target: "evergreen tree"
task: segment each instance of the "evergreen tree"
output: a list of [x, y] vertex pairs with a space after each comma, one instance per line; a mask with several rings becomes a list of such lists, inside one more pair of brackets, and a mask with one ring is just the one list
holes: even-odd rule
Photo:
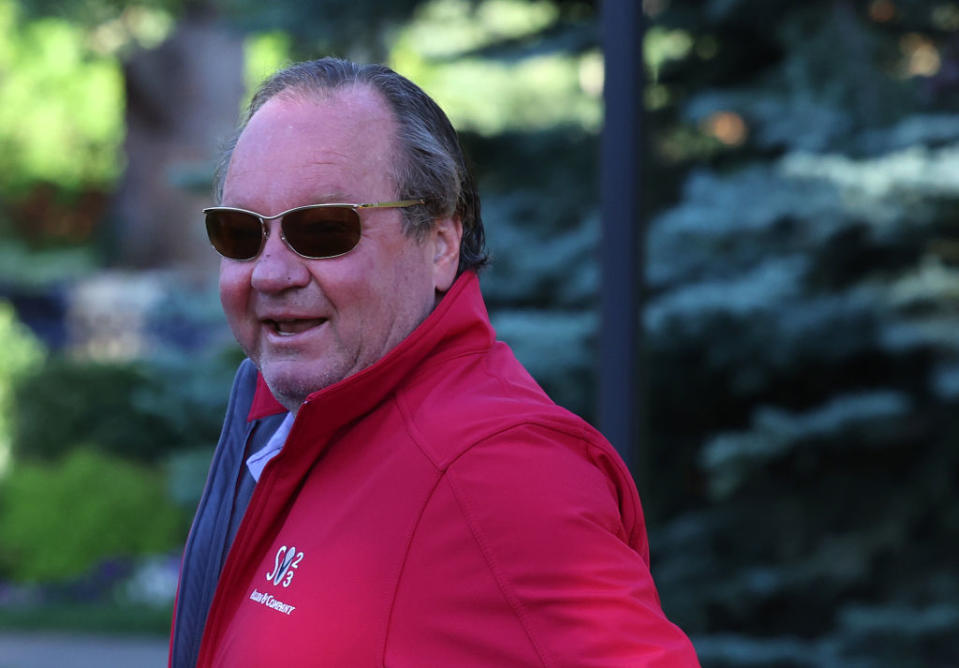
[[953, 211], [959, 203], [959, 122], [952, 112], [959, 7], [947, 2], [674, 1], [645, 3], [653, 15], [646, 51], [658, 56], [648, 92], [652, 113], [649, 190], [655, 201], [648, 236], [648, 302], [645, 313], [651, 393], [651, 447], [659, 474], [656, 519], [665, 520], [653, 536], [654, 568], [667, 611], [693, 635], [704, 666], [950, 666], [959, 652], [959, 580], [953, 562], [959, 543], [958, 451], [959, 345], [955, 300], [959, 285]]

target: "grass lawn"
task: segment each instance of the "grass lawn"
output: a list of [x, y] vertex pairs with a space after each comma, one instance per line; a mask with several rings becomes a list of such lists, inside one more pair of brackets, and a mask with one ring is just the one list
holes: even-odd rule
[[163, 636], [169, 633], [172, 610], [166, 608], [100, 603], [81, 604], [77, 603], [57, 603], [44, 605], [20, 605], [13, 607], [0, 607], [0, 629], [7, 631], [15, 630], [36, 631], [48, 630], [118, 634], [154, 634]]

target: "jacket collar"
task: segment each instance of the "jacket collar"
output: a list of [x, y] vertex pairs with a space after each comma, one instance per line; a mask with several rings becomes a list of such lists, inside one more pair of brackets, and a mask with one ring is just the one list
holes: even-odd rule
[[[427, 318], [397, 346], [371, 366], [309, 396], [303, 406], [321, 403], [326, 406], [342, 404], [342, 410], [333, 407], [327, 414], [347, 418], [337, 420], [341, 424], [370, 410], [390, 392], [412, 371], [435, 358], [461, 354], [466, 351], [486, 349], [494, 343], [495, 337], [479, 287], [478, 277], [474, 271], [467, 271], [460, 276]], [[287, 411], [273, 396], [262, 376], [258, 373], [256, 389], [247, 420], [251, 421]]]

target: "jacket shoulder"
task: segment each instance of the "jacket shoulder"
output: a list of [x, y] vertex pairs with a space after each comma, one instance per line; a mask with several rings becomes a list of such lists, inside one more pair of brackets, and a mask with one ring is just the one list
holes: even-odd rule
[[408, 387], [397, 393], [396, 398], [413, 439], [437, 468], [443, 470], [475, 445], [521, 425], [539, 425], [549, 430], [565, 434], [572, 439], [605, 444], [605, 439], [581, 418], [554, 403], [513, 355], [507, 344], [497, 343], [489, 350], [459, 357], [435, 365]]
[[[396, 653], [424, 627], [426, 637], [454, 638], [446, 665], [551, 665], [556, 666], [621, 665], [674, 668], [698, 665], [689, 639], [664, 615], [651, 574], [645, 528], [636, 488], [617, 454], [595, 430], [567, 413], [543, 410], [533, 405], [531, 413], [512, 412], [491, 430], [487, 428], [466, 446], [440, 448], [447, 454], [460, 453], [445, 469], [416, 530], [397, 603], [397, 611], [427, 610], [427, 616], [411, 622], [397, 613]], [[456, 647], [482, 648], [488, 655], [485, 661], [456, 655]], [[510, 615], [475, 615], [465, 622], [466, 610], [512, 610]], [[433, 435], [439, 438], [445, 431], [436, 426]], [[475, 430], [477, 421], [467, 420]]]

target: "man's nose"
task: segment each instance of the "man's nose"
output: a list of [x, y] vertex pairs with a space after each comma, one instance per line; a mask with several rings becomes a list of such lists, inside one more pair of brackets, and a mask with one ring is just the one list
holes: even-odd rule
[[257, 291], [273, 293], [306, 285], [310, 279], [310, 273], [306, 265], [307, 260], [293, 252], [282, 239], [281, 225], [279, 220], [272, 220], [267, 222], [269, 233], [259, 256], [255, 259], [251, 279], [252, 287]]

